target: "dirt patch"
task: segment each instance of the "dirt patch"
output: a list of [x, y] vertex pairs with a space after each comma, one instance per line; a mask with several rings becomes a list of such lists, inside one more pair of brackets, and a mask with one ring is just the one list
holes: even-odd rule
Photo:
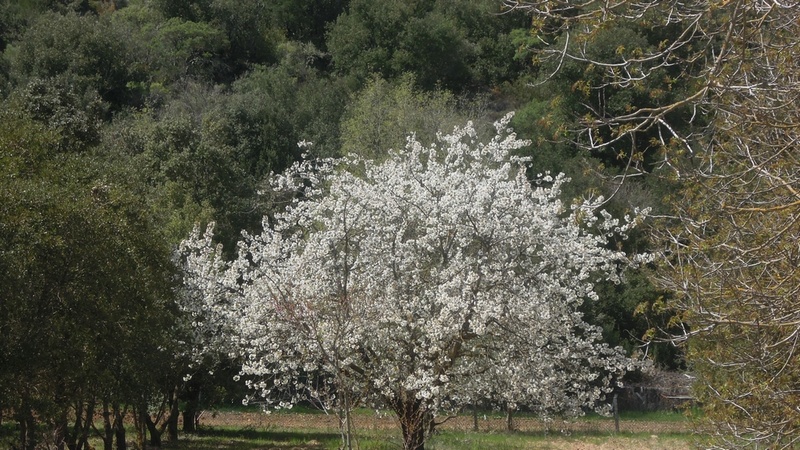
[[692, 448], [689, 442], [668, 438], [664, 438], [657, 435], [653, 435], [646, 440], [609, 437], [598, 439], [593, 442], [586, 439], [579, 440], [563, 439], [553, 440], [547, 444], [547, 449], [560, 450], [664, 450], [687, 450]]
[[[338, 418], [333, 414], [281, 413], [268, 414], [259, 412], [220, 412], [214, 413], [206, 412], [200, 418], [201, 426], [221, 426], [263, 429], [275, 428], [284, 429], [314, 429], [323, 431], [328, 430], [336, 431], [338, 427]], [[589, 433], [610, 433], [615, 431], [614, 421], [610, 419], [576, 420], [567, 421], [557, 420], [546, 422], [538, 419], [521, 417], [514, 419], [515, 429], [522, 432], [548, 432], [568, 436], [572, 432]], [[620, 424], [620, 431], [624, 433], [649, 433], [653, 435], [676, 433], [689, 433], [693, 431], [691, 422], [686, 421], [666, 422], [623, 420]], [[357, 429], [368, 430], [399, 430], [399, 423], [392, 414], [361, 414], [354, 415], [354, 422]], [[471, 431], [474, 425], [472, 416], [460, 416], [449, 419], [437, 428], [448, 430]], [[506, 422], [504, 418], [479, 416], [478, 429], [484, 432], [493, 432], [506, 431]]]

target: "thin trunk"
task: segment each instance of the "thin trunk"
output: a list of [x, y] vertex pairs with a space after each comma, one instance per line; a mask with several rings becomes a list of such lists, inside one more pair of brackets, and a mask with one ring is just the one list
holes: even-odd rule
[[[65, 393], [66, 389], [64, 380], [59, 380], [56, 384], [53, 400], [58, 409], [58, 413], [54, 419], [52, 438], [56, 450], [64, 450], [65, 447], [71, 450], [76, 450], [74, 431], [69, 429], [68, 413], [70, 401]], [[82, 403], [78, 400], [75, 406], [75, 415], [79, 426], [81, 413]]]
[[[66, 447], [70, 450], [75, 450], [74, 436], [69, 432], [69, 428], [67, 416], [67, 411], [61, 411], [55, 420], [53, 431], [53, 443], [56, 450], [65, 450]], [[79, 414], [75, 415], [79, 417]]]
[[121, 411], [119, 405], [114, 405], [114, 421], [113, 425], [115, 433], [116, 446], [116, 450], [127, 450], [126, 433], [123, 419], [127, 412], [127, 406], [125, 411]]
[[18, 412], [19, 436], [20, 448], [23, 450], [35, 450], [37, 445], [36, 434], [35, 436], [36, 422], [32, 411], [24, 405], [19, 414]]
[[435, 432], [435, 428], [436, 424], [434, 416], [429, 412], [425, 412], [423, 419], [423, 426], [425, 433], [426, 438], [433, 435]]
[[473, 405], [472, 411], [473, 425], [473, 431], [475, 432], [479, 431], [478, 412], [477, 405]]
[[194, 433], [198, 431], [198, 411], [192, 408], [186, 407], [182, 413], [183, 421], [183, 426], [182, 428], [184, 433]]
[[342, 448], [345, 450], [352, 450], [353, 446], [352, 437], [353, 436], [352, 423], [350, 399], [348, 394], [344, 394], [344, 404], [342, 408], [339, 412], [340, 431], [342, 438]]
[[88, 442], [90, 431], [93, 426], [94, 415], [95, 411], [96, 401], [93, 396], [87, 403], [85, 411], [85, 417], [83, 421], [83, 426], [80, 430], [80, 434], [78, 437], [77, 446], [78, 450], [88, 450], [90, 447]]
[[179, 386], [174, 386], [170, 400], [170, 412], [167, 421], [167, 441], [174, 442], [178, 440], [178, 428], [179, 406], [179, 402], [178, 395], [180, 390]]
[[413, 418], [411, 423], [405, 423], [401, 425], [403, 434], [403, 450], [424, 450], [425, 436], [425, 430], [421, 421], [413, 421]]
[[113, 450], [113, 442], [114, 432], [113, 423], [111, 419], [112, 414], [108, 400], [104, 398], [103, 403], [103, 409], [102, 413], [103, 423], [103, 432], [102, 437], [104, 450]]
[[506, 412], [506, 427], [507, 431], [514, 431], [514, 421], [513, 419], [514, 409], [510, 407], [507, 407]]
[[[83, 428], [83, 418], [84, 406], [82, 400], [77, 400], [74, 406], [74, 422], [70, 430], [65, 427], [65, 435], [64, 440], [68, 449], [71, 450], [79, 450], [79, 440], [80, 432]], [[66, 420], [66, 412], [64, 417]]]
[[147, 429], [146, 421], [145, 417], [148, 417], [147, 407], [144, 405], [140, 405], [134, 409], [133, 415], [135, 427], [137, 435], [137, 446], [140, 450], [145, 448], [145, 444]]
[[177, 394], [179, 387], [175, 385], [170, 391], [165, 393], [154, 417], [150, 413], [148, 408], [144, 404], [139, 406], [135, 415], [138, 419], [139, 423], [137, 429], [140, 435], [139, 438], [142, 444], [144, 441], [144, 436], [149, 433], [149, 445], [153, 447], [161, 447], [163, 434], [167, 431], [167, 438], [171, 441], [177, 439], [177, 420], [179, 411]]

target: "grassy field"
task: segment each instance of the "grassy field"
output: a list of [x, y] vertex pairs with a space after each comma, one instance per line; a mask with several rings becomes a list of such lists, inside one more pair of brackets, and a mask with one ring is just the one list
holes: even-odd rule
[[[530, 449], [545, 450], [689, 450], [699, 443], [692, 419], [679, 413], [634, 413], [621, 415], [620, 433], [615, 432], [613, 419], [595, 415], [573, 420], [555, 420], [544, 422], [535, 417], [519, 414], [514, 420], [517, 431], [505, 432], [505, 419], [501, 414], [480, 413], [478, 423], [479, 431], [473, 431], [473, 417], [469, 415], [456, 417], [439, 426], [425, 447], [430, 450]], [[201, 416], [201, 428], [197, 434], [181, 434], [179, 442], [165, 442], [163, 448], [167, 450], [336, 450], [341, 446], [337, 417], [314, 410], [305, 410], [268, 414], [259, 411], [238, 409], [229, 411], [208, 412]], [[359, 409], [354, 416], [357, 448], [364, 450], [396, 450], [402, 448], [399, 427], [392, 414]], [[6, 422], [0, 435], [10, 436], [10, 423]], [[97, 448], [102, 448], [102, 443], [98, 440], [92, 444]], [[129, 431], [128, 439], [134, 439], [133, 430]]]
[[[433, 450], [531, 449], [552, 450], [580, 449], [585, 450], [680, 450], [693, 448], [699, 439], [693, 433], [692, 420], [679, 413], [623, 414], [620, 424], [620, 433], [615, 433], [613, 419], [597, 416], [592, 416], [570, 421], [556, 420], [546, 423], [538, 419], [521, 415], [514, 420], [519, 431], [505, 432], [505, 418], [499, 415], [479, 415], [479, 432], [472, 431], [472, 416], [460, 416], [445, 423], [429, 441], [426, 448]], [[335, 416], [309, 412], [270, 414], [237, 411], [212, 414], [201, 418], [202, 430], [194, 435], [183, 436], [181, 441], [164, 447], [179, 450], [263, 450], [272, 449], [289, 450], [338, 449], [341, 443]], [[366, 411], [362, 411], [355, 417], [358, 448], [365, 450], [394, 450], [402, 448], [399, 427], [391, 415]]]
[[[692, 449], [695, 439], [689, 434], [674, 434], [658, 435], [622, 433], [618, 435], [579, 433], [568, 435], [519, 432], [510, 433], [504, 432], [486, 433], [443, 431], [430, 438], [426, 448], [433, 450], [533, 449], [552, 450], [581, 449], [586, 450], [671, 450]], [[338, 449], [341, 443], [338, 433], [305, 429], [283, 430], [258, 430], [215, 429], [204, 431], [196, 435], [186, 436], [177, 443], [165, 444], [165, 449], [184, 450], [265, 450], [269, 449], [284, 450]], [[396, 450], [402, 447], [398, 433], [380, 433], [371, 431], [358, 433], [357, 447], [366, 450]]]

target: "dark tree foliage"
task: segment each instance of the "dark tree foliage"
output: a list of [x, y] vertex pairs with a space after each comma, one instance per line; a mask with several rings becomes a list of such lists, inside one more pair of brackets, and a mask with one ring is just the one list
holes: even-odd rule
[[225, 70], [217, 74], [216, 80], [229, 82], [246, 71], [253, 64], [267, 64], [275, 62], [277, 45], [281, 38], [279, 26], [275, 22], [275, 6], [272, 1], [262, 0], [243, 1], [229, 0], [156, 0], [146, 5], [167, 20], [176, 20], [213, 26], [223, 33], [229, 45], [220, 56], [225, 65]]
[[[681, 98], [692, 87], [674, 82], [683, 71], [690, 70], [689, 66], [669, 66], [658, 69], [648, 76], [622, 85], [606, 84], [604, 69], [592, 63], [588, 60], [606, 61], [610, 64], [621, 64], [657, 49], [669, 36], [669, 29], [659, 29], [659, 33], [653, 33], [647, 21], [640, 23], [609, 23], [581, 39], [569, 38], [565, 35], [556, 36], [549, 45], [537, 34], [517, 32], [515, 41], [519, 45], [517, 57], [532, 62], [530, 83], [535, 98], [520, 111], [539, 118], [532, 131], [539, 135], [539, 139], [558, 142], [571, 142], [583, 148], [592, 148], [592, 155], [606, 167], [618, 170], [629, 167], [639, 171], [652, 172], [661, 167], [663, 130], [652, 128], [627, 134], [614, 126], [613, 117], [622, 116], [642, 108], [652, 108], [670, 104]], [[679, 108], [665, 115], [665, 120], [691, 128], [701, 125], [699, 119], [690, 125], [691, 109]], [[542, 58], [542, 53], [561, 52], [564, 48], [584, 54], [587, 60], [568, 58]], [[609, 122], [598, 121], [587, 127], [594, 117], [602, 117]]]
[[[429, 0], [374, 2], [363, 0], [354, 0], [346, 13], [342, 14], [331, 27], [327, 41], [327, 48], [330, 52], [337, 72], [363, 81], [373, 73], [390, 80], [408, 72], [413, 73], [421, 86], [429, 90], [439, 85], [459, 93], [477, 86], [491, 86], [512, 76], [514, 46], [508, 35], [515, 22], [511, 21], [503, 22], [498, 15], [499, 9], [495, 3], [492, 10], [488, 2], [473, 1], [455, 6], [449, 2]], [[489, 67], [500, 62], [500, 67]]]
[[131, 81], [129, 68], [132, 64], [128, 47], [129, 37], [111, 23], [107, 18], [91, 15], [63, 14], [48, 12], [38, 16], [19, 38], [6, 49], [5, 55], [9, 61], [9, 76], [16, 85], [23, 87], [32, 80], [40, 79], [47, 81], [61, 78], [69, 81], [69, 88], [82, 95], [94, 91], [106, 102], [117, 107], [126, 104], [129, 98], [128, 82]]
[[215, 80], [228, 77], [231, 69], [225, 60], [225, 55], [230, 49], [230, 42], [224, 31], [216, 24], [177, 17], [166, 17], [160, 12], [145, 5], [130, 5], [112, 15], [111, 20], [115, 28], [125, 35], [132, 61], [131, 69], [132, 73], [131, 86], [137, 94], [146, 96], [151, 93], [169, 89], [172, 84], [190, 81], [209, 83]]
[[283, 30], [287, 39], [298, 42], [305, 43], [309, 42], [318, 48], [325, 50], [327, 45], [326, 30], [349, 6], [350, 0], [274, 0], [269, 2], [270, 13], [274, 18], [274, 23]]
[[[168, 246], [156, 231], [145, 206], [91, 169], [91, 161], [81, 155], [53, 153], [55, 136], [28, 119], [4, 112], [0, 124], [0, 263], [0, 346], [0, 409], [9, 410], [18, 425], [17, 445], [30, 450], [38, 444], [75, 447], [86, 441], [96, 406], [104, 402], [127, 402], [132, 389], [148, 389], [171, 345], [168, 336], [175, 311], [171, 303], [173, 274]], [[38, 424], [45, 425], [46, 433], [40, 436]]]

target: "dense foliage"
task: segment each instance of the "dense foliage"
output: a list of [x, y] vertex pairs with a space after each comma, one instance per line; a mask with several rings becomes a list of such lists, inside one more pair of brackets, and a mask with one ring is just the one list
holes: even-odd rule
[[[0, 311], [0, 410], [9, 410], [18, 424], [20, 448], [33, 449], [38, 445], [67, 445], [74, 449], [85, 445], [91, 431], [90, 420], [99, 409], [105, 412], [105, 438], [110, 449], [115, 418], [123, 404], [139, 405], [158, 388], [159, 378], [168, 371], [172, 345], [170, 332], [177, 310], [171, 300], [175, 272], [171, 264], [169, 245], [159, 238], [146, 207], [117, 186], [108, 184], [86, 156], [55, 153], [57, 137], [31, 120], [5, 114], [0, 122], [0, 217], [0, 282], [3, 286]], [[37, 424], [46, 424], [53, 432], [46, 439], [39, 435]]]
[[[576, 139], [590, 148], [622, 150], [621, 144], [630, 144], [621, 154], [629, 163], [625, 176], [632, 177], [654, 165], [675, 182], [673, 190], [665, 198], [669, 205], [652, 231], [656, 242], [664, 243], [664, 258], [656, 275], [662, 286], [676, 293], [670, 304], [678, 313], [674, 322], [684, 325], [670, 336], [673, 341], [688, 342], [691, 367], [700, 379], [696, 390], [721, 448], [794, 448], [800, 440], [800, 400], [797, 389], [798, 374], [797, 341], [800, 333], [798, 251], [800, 200], [798, 144], [800, 121], [796, 102], [799, 94], [797, 53], [800, 48], [800, 5], [797, 1], [619, 2], [541, 0], [505, 3], [531, 12], [537, 35], [555, 44], [529, 47], [533, 54], [557, 68], [554, 73], [580, 66], [593, 77], [575, 88], [602, 101], [589, 103]], [[596, 52], [608, 40], [607, 31], [627, 30], [630, 39], [611, 52]]]
[[295, 165], [274, 181], [277, 188], [297, 190], [299, 196], [258, 235], [245, 235], [234, 262], [220, 265], [218, 249], [198, 233], [183, 244], [187, 287], [209, 316], [199, 329], [222, 327], [234, 353], [242, 355], [242, 374], [255, 391], [255, 399], [285, 407], [305, 399], [342, 412], [348, 431], [350, 409], [362, 403], [387, 407], [395, 412], [402, 427], [406, 449], [423, 449], [427, 424], [463, 406], [499, 396], [507, 403], [527, 405], [543, 413], [577, 414], [594, 406], [635, 363], [602, 342], [600, 329], [585, 323], [577, 309], [584, 299], [597, 299], [593, 284], [600, 279], [619, 281], [619, 270], [629, 263], [623, 252], [606, 249], [609, 236], [627, 233], [634, 223], [622, 223], [592, 203], [576, 204], [569, 212], [559, 198], [564, 176], [543, 175], [529, 182], [524, 162], [509, 153], [529, 143], [518, 139], [506, 128], [511, 116], [497, 123], [498, 134], [484, 145], [470, 124], [426, 147], [411, 137], [404, 151], [391, 152], [383, 163], [354, 158]]
[[[432, 142], [470, 120], [480, 136], [511, 109], [519, 111], [510, 124], [530, 146], [509, 148], [508, 160], [524, 156], [529, 180], [550, 170], [555, 180], [541, 183], [550, 203], [564, 205], [558, 221], [571, 215], [570, 205], [605, 197], [604, 208], [617, 218], [646, 206], [661, 214], [670, 211], [662, 200], [675, 192], [673, 184], [653, 176], [666, 162], [661, 151], [665, 127], [620, 134], [607, 124], [592, 122], [591, 133], [575, 134], [594, 112], [623, 115], [643, 105], [670, 105], [699, 87], [688, 75], [700, 65], [665, 65], [635, 83], [600, 86], [607, 68], [583, 59], [546, 58], [564, 47], [601, 59], [628, 61], [680, 34], [680, 27], [612, 21], [583, 41], [551, 36], [566, 24], [556, 18], [503, 8], [498, 0], [392, 0], [385, 2], [349, 0], [0, 0], [0, 349], [0, 421], [15, 421], [18, 434], [0, 437], [0, 446], [85, 449], [87, 436], [99, 435], [107, 449], [127, 443], [122, 418], [134, 417], [138, 441], [177, 438], [179, 408], [183, 408], [185, 430], [191, 431], [203, 402], [240, 400], [241, 392], [231, 387], [232, 360], [219, 329], [196, 330], [197, 320], [207, 318], [197, 293], [175, 290], [180, 283], [168, 254], [197, 227], [215, 222], [214, 244], [224, 243], [216, 263], [221, 267], [233, 260], [243, 229], [252, 241], [278, 224], [294, 196], [272, 188], [269, 179], [302, 161], [353, 155], [375, 163], [352, 172], [363, 181], [405, 147], [410, 133], [420, 142]], [[665, 324], [666, 312], [648, 318], [635, 311], [652, 311], [671, 295], [649, 283], [646, 265], [623, 280], [605, 281], [570, 295], [570, 311], [581, 302], [586, 341], [602, 348], [623, 347], [629, 356], [638, 352], [649, 327]], [[497, 372], [494, 386], [462, 391], [452, 405], [486, 399], [485, 406], [509, 407], [513, 374]], [[639, 227], [625, 240], [613, 236], [591, 251], [644, 253], [653, 245]], [[684, 107], [664, 112], [674, 131], [692, 132], [709, 119]], [[653, 343], [656, 364], [673, 369], [683, 366], [682, 354]], [[616, 177], [632, 166], [648, 176], [621, 184]], [[531, 394], [518, 407], [546, 410], [549, 403]], [[534, 221], [538, 205], [519, 212], [519, 219]], [[528, 236], [497, 246], [521, 249]], [[606, 143], [592, 154], [581, 144]], [[598, 396], [591, 395], [571, 406], [587, 405]], [[491, 210], [474, 211], [475, 219]], [[563, 398], [577, 393], [564, 388]], [[96, 414], [104, 423], [94, 428]]]

